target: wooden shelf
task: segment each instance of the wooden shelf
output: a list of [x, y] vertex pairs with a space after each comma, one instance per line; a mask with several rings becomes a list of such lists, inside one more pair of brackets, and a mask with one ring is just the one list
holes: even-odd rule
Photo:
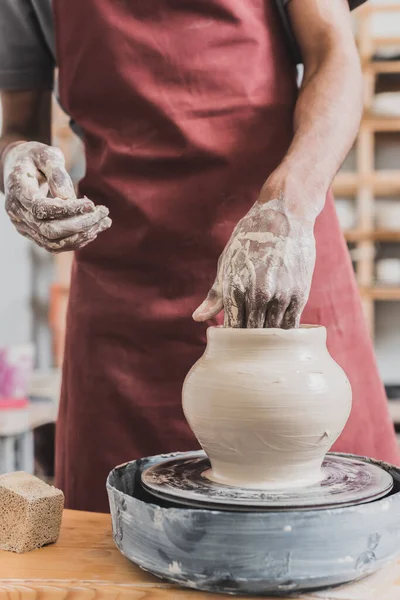
[[360, 184], [359, 176], [355, 173], [340, 172], [333, 181], [332, 188], [334, 195], [341, 196], [353, 196], [355, 195]]
[[380, 170], [369, 174], [363, 175], [355, 173], [350, 173], [342, 172], [338, 174], [333, 183], [332, 188], [335, 195], [340, 196], [355, 196], [359, 188], [366, 186], [371, 187], [375, 196], [400, 196], [400, 170]]
[[[400, 76], [400, 59], [395, 55], [392, 60], [379, 57], [374, 59], [380, 47], [387, 49], [391, 45], [396, 53], [398, 47], [400, 55], [400, 36], [393, 35], [387, 38], [380, 35], [374, 35], [374, 17], [382, 13], [396, 17], [400, 14], [400, 0], [395, 4], [382, 4], [366, 3], [356, 11], [357, 25], [357, 41], [363, 73], [364, 87], [364, 113], [355, 146], [356, 160], [355, 173], [340, 173], [332, 186], [336, 196], [349, 197], [354, 199], [357, 209], [358, 224], [356, 228], [345, 232], [346, 239], [355, 245], [353, 257], [365, 316], [370, 333], [374, 338], [375, 318], [375, 301], [400, 301], [400, 286], [393, 287], [382, 285], [375, 281], [375, 242], [400, 242], [400, 231], [393, 231], [374, 229], [374, 216], [377, 205], [377, 199], [388, 197], [400, 199], [400, 170], [376, 170], [376, 144], [379, 132], [400, 133], [400, 116], [374, 112], [375, 95], [382, 86], [382, 81], [391, 81], [391, 87]], [[383, 78], [381, 74], [393, 74]]]
[[370, 231], [363, 230], [357, 229], [353, 229], [344, 231], [344, 235], [347, 241], [355, 243], [363, 241], [393, 242], [400, 242], [400, 231], [391, 230], [377, 229]]
[[361, 296], [372, 300], [383, 301], [400, 301], [400, 287], [391, 287], [361, 287], [359, 288]]
[[400, 74], [400, 60], [375, 60], [371, 61], [366, 61], [364, 67], [366, 71], [371, 71], [376, 74], [388, 74], [386, 73], [396, 74], [396, 73]]
[[363, 118], [362, 125], [367, 128], [374, 132], [391, 132], [393, 133], [400, 132], [400, 117], [381, 116], [375, 115], [372, 113], [366, 113]]
[[359, 9], [359, 13], [363, 15], [374, 13], [399, 12], [400, 10], [400, 5], [386, 4], [374, 4], [368, 3]]
[[386, 47], [399, 46], [399, 50], [400, 48], [400, 37], [398, 36], [394, 36], [382, 37], [378, 36], [376, 37], [372, 37], [371, 40], [371, 44], [376, 47], [382, 47], [382, 46]]

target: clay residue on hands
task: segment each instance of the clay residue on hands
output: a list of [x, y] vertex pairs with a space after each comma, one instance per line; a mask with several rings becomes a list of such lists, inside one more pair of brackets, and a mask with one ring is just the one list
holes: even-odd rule
[[65, 161], [62, 152], [57, 148], [36, 142], [26, 142], [14, 146], [6, 153], [4, 161], [4, 182], [7, 213], [19, 233], [51, 252], [56, 252], [76, 250], [84, 247], [96, 238], [98, 234], [110, 227], [111, 221], [108, 209], [104, 206], [96, 206], [87, 198], [77, 199], [73, 184], [65, 168]]
[[301, 313], [308, 299], [315, 262], [315, 240], [313, 231], [314, 219], [301, 218], [288, 211], [282, 197], [265, 203], [256, 202], [244, 218], [239, 221], [224, 251], [219, 260], [216, 280], [206, 299], [193, 315], [195, 320], [204, 321], [216, 315], [223, 309], [225, 314], [224, 323], [225, 327], [247, 327], [252, 328], [273, 327], [290, 328], [299, 326]]

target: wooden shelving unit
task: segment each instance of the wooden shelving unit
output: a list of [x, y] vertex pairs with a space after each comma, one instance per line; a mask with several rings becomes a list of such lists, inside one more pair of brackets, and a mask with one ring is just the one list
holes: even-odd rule
[[367, 240], [372, 240], [376, 242], [400, 242], [400, 231], [389, 230], [379, 229], [375, 229], [371, 232], [358, 229], [353, 229], [344, 231], [345, 239], [350, 243], [356, 243]]
[[361, 296], [364, 301], [400, 301], [400, 287], [382, 287], [374, 286], [372, 287], [360, 287], [360, 292]]
[[360, 187], [367, 186], [371, 188], [375, 196], [400, 196], [400, 170], [382, 170], [372, 173], [363, 175], [356, 173], [350, 173], [344, 172], [337, 175], [334, 184], [334, 190], [337, 195], [350, 196], [354, 196]]
[[375, 198], [380, 197], [400, 197], [400, 170], [375, 170], [375, 137], [377, 133], [386, 132], [400, 133], [400, 120], [399, 116], [389, 117], [374, 114], [372, 110], [377, 78], [381, 74], [400, 74], [400, 60], [374, 60], [374, 56], [379, 49], [390, 46], [400, 46], [400, 36], [387, 38], [373, 37], [371, 19], [379, 13], [400, 14], [400, 2], [396, 5], [380, 5], [368, 4], [358, 10], [358, 44], [363, 71], [364, 85], [364, 114], [356, 143], [356, 171], [352, 173], [344, 172], [339, 173], [333, 185], [333, 191], [337, 197], [354, 197], [357, 216], [357, 228], [345, 232], [346, 240], [356, 247], [355, 260], [356, 272], [365, 314], [371, 335], [374, 334], [375, 301], [400, 301], [400, 287], [376, 287], [374, 279], [374, 263], [376, 242], [400, 242], [400, 231], [375, 229]]

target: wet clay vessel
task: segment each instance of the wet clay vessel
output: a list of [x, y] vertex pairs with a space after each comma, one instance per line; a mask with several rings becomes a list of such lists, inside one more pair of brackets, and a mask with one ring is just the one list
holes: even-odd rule
[[124, 555], [145, 570], [175, 583], [200, 590], [241, 595], [283, 595], [315, 590], [363, 578], [393, 560], [400, 548], [400, 471], [396, 467], [361, 457], [338, 454], [325, 455], [344, 427], [351, 408], [351, 390], [346, 376], [330, 356], [326, 347], [326, 330], [322, 327], [303, 327], [297, 330], [242, 330], [210, 328], [206, 352], [186, 377], [183, 392], [183, 406], [186, 417], [205, 452], [183, 453], [150, 457], [119, 466], [110, 473], [107, 483], [115, 543]]
[[298, 329], [232, 329], [216, 327], [208, 328], [206, 352], [189, 372], [183, 387], [183, 408], [187, 421], [210, 460], [212, 469], [204, 475], [215, 482], [243, 488], [270, 489], [309, 485], [322, 479], [321, 466], [325, 455], [341, 433], [351, 411], [351, 387], [345, 374], [329, 354], [326, 345], [326, 328], [318, 326], [303, 326]]

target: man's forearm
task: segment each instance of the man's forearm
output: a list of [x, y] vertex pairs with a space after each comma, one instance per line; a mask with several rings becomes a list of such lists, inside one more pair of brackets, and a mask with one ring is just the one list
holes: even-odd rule
[[[342, 163], [353, 143], [358, 130], [362, 113], [362, 78], [358, 55], [354, 52], [346, 52], [341, 48], [330, 50], [311, 73], [306, 72], [295, 110], [294, 127], [295, 135], [286, 157], [281, 166], [295, 177], [309, 183], [317, 192], [326, 193]], [[322, 206], [316, 207], [319, 212]]]
[[3, 160], [6, 150], [11, 144], [22, 141], [38, 141], [44, 143], [49, 144], [51, 139], [51, 92], [46, 90], [32, 91], [2, 92], [1, 95], [3, 118], [3, 123], [2, 134], [0, 140], [0, 188], [3, 192]]
[[358, 130], [362, 111], [362, 74], [352, 29], [347, 0], [290, 0], [287, 6], [292, 25], [304, 62], [304, 78], [294, 113], [294, 137], [284, 160], [268, 180], [261, 195], [261, 201], [279, 197], [283, 199], [286, 207], [303, 217], [315, 218], [323, 208], [326, 194], [332, 181], [353, 143]]

